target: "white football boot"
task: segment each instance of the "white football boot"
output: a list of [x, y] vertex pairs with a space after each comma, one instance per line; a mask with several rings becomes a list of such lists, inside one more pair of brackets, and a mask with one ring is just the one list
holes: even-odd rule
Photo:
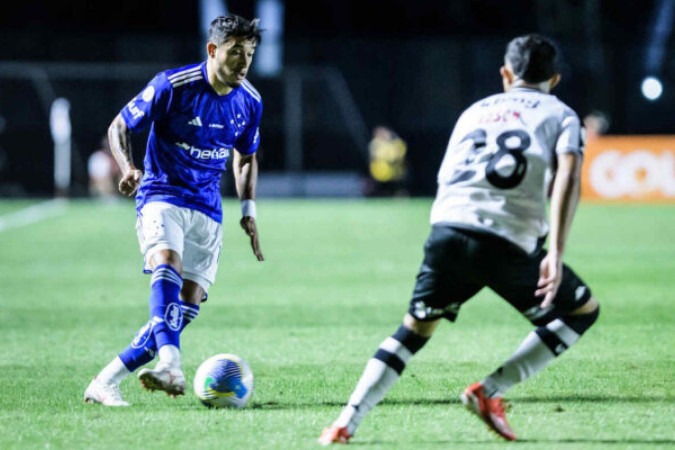
[[84, 403], [95, 403], [112, 407], [125, 407], [129, 406], [129, 403], [123, 400], [118, 385], [114, 383], [104, 383], [98, 380], [98, 378], [94, 378], [84, 392]]
[[138, 377], [143, 387], [150, 391], [160, 390], [166, 392], [167, 395], [175, 397], [180, 395], [184, 395], [186, 382], [184, 375], [180, 366], [173, 366], [160, 361], [154, 369], [144, 368], [139, 372]]

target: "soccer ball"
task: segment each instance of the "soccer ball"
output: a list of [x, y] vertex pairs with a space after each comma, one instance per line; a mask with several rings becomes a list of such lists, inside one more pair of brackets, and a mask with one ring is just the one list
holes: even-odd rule
[[254, 379], [253, 374], [249, 366], [242, 358], [233, 354], [221, 353], [210, 357], [202, 362], [196, 371], [193, 382], [193, 389], [196, 396], [204, 405], [210, 408], [242, 408], [246, 406], [253, 392]]

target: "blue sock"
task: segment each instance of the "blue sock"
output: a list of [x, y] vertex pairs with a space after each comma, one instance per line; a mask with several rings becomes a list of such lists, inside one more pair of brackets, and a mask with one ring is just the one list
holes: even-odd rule
[[151, 280], [151, 292], [149, 300], [149, 307], [151, 320], [153, 323], [152, 331], [154, 335], [156, 343], [158, 349], [165, 345], [172, 345], [180, 349], [180, 333], [183, 323], [183, 316], [179, 301], [179, 296], [183, 281], [181, 276], [174, 268], [167, 264], [163, 264], [156, 267], [153, 272]]
[[[152, 329], [153, 322], [150, 320], [138, 331], [132, 343], [118, 355], [128, 370], [131, 372], [148, 363], [155, 358], [157, 350], [156, 342]], [[200, 306], [178, 300], [183, 314], [183, 324], [181, 331], [199, 315]]]

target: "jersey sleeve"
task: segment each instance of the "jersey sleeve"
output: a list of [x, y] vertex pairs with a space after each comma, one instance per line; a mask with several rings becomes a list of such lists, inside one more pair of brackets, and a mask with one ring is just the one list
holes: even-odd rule
[[458, 118], [449, 138], [448, 143], [448, 148], [456, 148], [467, 135], [474, 131], [467, 126], [468, 120], [472, 112], [473, 108], [468, 108], [462, 112]]
[[556, 143], [556, 153], [574, 153], [583, 154], [584, 146], [584, 137], [579, 117], [575, 112], [568, 108], [567, 107], [562, 117], [561, 132]]
[[131, 132], [139, 132], [149, 127], [151, 123], [162, 118], [167, 112], [171, 96], [171, 86], [164, 73], [160, 73], [153, 78], [140, 93], [131, 100], [120, 112], [128, 127]]
[[249, 125], [237, 140], [235, 144], [235, 147], [238, 152], [242, 154], [247, 155], [254, 153], [258, 148], [260, 144], [260, 136], [259, 131], [262, 115], [262, 102], [258, 102], [252, 114], [252, 119]]

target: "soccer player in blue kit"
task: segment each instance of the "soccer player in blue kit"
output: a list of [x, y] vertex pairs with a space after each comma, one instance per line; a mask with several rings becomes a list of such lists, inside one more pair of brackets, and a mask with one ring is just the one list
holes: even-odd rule
[[[469, 385], [460, 396], [462, 403], [500, 437], [507, 440], [517, 440], [506, 418], [503, 397], [507, 391], [543, 370], [577, 341], [598, 320], [599, 304], [584, 281], [562, 261], [579, 196], [581, 164], [583, 159], [583, 133], [578, 114], [550, 92], [561, 79], [555, 68], [557, 51], [552, 42], [540, 35], [521, 35], [508, 43], [501, 72], [504, 91], [477, 101], [463, 112], [454, 127], [437, 177], [438, 189], [430, 214], [431, 231], [424, 245], [424, 255], [407, 311], [399, 328], [382, 342], [368, 363], [338, 418], [322, 432], [319, 441], [322, 445], [347, 444], [364, 419], [394, 385], [414, 355], [423, 348], [443, 319], [454, 323], [462, 306], [486, 286], [498, 294], [534, 326], [510, 358], [485, 378]], [[551, 188], [549, 214], [545, 208], [550, 186]], [[543, 246], [548, 239], [548, 249]]]
[[[84, 401], [109, 406], [129, 406], [119, 391], [121, 380], [158, 356], [159, 360], [154, 368], [143, 368], [138, 375], [141, 384], [150, 391], [161, 390], [172, 396], [184, 395], [185, 379], [181, 366], [180, 335], [185, 326], [195, 319], [215, 280], [222, 243], [222, 214], [220, 179], [230, 156], [242, 210], [241, 226], [249, 237], [256, 259], [263, 261], [256, 224], [255, 197], [258, 169], [255, 153], [260, 144], [259, 127], [263, 111], [261, 95], [246, 79], [261, 32], [257, 18], [250, 21], [236, 15], [220, 16], [211, 22], [206, 47], [207, 61], [158, 73], [137, 96], [132, 99], [113, 120], [108, 131], [112, 152], [123, 173], [119, 186], [120, 193], [129, 196], [136, 195], [137, 233], [146, 273], [151, 274], [149, 303], [150, 319], [137, 333], [131, 344], [99, 372], [84, 391]], [[133, 161], [129, 134], [150, 128], [144, 162], [145, 173], [137, 169]]]

